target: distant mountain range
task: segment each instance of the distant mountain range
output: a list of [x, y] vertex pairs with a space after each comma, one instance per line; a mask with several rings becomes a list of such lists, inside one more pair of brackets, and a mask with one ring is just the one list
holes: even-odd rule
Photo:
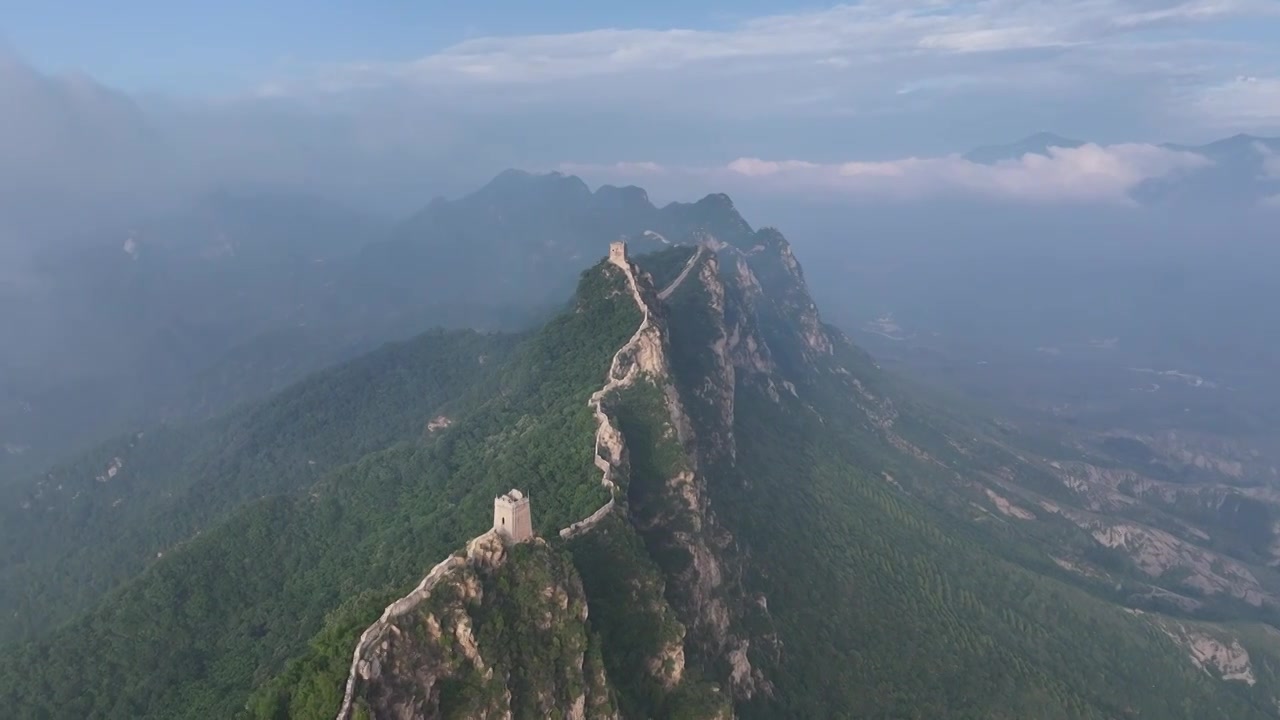
[[687, 234], [693, 216], [721, 217], [716, 195], [696, 204], [654, 205], [641, 188], [605, 186], [592, 190], [578, 177], [509, 170], [476, 191], [455, 200], [437, 199], [402, 222], [385, 223], [312, 196], [257, 192], [221, 192], [151, 221], [105, 228], [73, 248], [44, 250], [27, 278], [29, 287], [10, 296], [0, 284], [0, 484], [42, 467], [73, 447], [82, 447], [120, 429], [158, 421], [208, 416], [278, 389], [312, 371], [432, 327], [510, 330], [530, 327], [557, 311], [605, 238], [631, 236], [636, 251], [663, 248], [665, 236]]
[[[407, 293], [404, 277], [472, 297], [539, 292], [578, 281], [541, 329], [520, 333], [435, 332], [382, 348], [210, 421], [130, 433], [0, 493], [0, 701], [12, 717], [300, 720], [318, 718], [867, 718], [1274, 719], [1280, 687], [1279, 505], [1256, 460], [1112, 433], [1067, 445], [921, 397], [823, 319], [788, 240], [775, 228], [753, 229], [724, 194], [656, 209], [638, 188], [587, 190], [576, 178], [509, 173], [463, 201], [436, 204], [408, 225], [414, 232], [345, 261], [347, 270], [400, 260], [401, 275], [378, 274]], [[494, 498], [514, 487], [531, 496], [534, 539], [511, 545], [490, 531]], [[623, 232], [632, 244], [630, 256], [609, 246]], [[508, 289], [518, 263], [532, 269]]]
[[1161, 181], [1154, 181], [1141, 189], [1139, 198], [1174, 203], [1251, 201], [1268, 201], [1280, 198], [1280, 139], [1239, 134], [1235, 136], [1200, 146], [1166, 144], [1161, 146], [1168, 149], [1195, 153], [1209, 159], [1212, 164], [1185, 177]]

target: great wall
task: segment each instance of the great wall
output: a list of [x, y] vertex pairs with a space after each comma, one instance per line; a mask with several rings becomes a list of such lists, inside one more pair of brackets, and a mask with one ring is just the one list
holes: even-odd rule
[[[627, 256], [625, 241], [610, 244], [608, 262], [623, 271], [633, 298], [642, 315], [641, 323], [629, 340], [614, 353], [605, 385], [591, 395], [588, 401], [597, 422], [593, 463], [603, 472], [601, 482], [609, 494], [609, 499], [591, 515], [560, 530], [559, 537], [567, 540], [588, 532], [613, 511], [619, 489], [614, 479], [615, 472], [624, 462], [625, 440], [603, 406], [605, 399], [614, 391], [630, 386], [644, 373], [657, 377], [666, 377], [668, 372], [661, 334], [653, 322], [649, 306], [645, 300], [634, 268]], [[484, 545], [502, 540], [496, 529], [490, 529], [466, 543], [464, 555], [454, 554], [437, 564], [411, 592], [389, 605], [378, 619], [361, 634], [354, 651], [342, 703], [335, 720], [350, 720], [359, 679], [369, 677], [373, 662], [366, 658], [368, 651], [386, 639], [394, 620], [412, 611], [430, 596], [431, 591], [452, 571], [474, 561], [484, 553]], [[676, 278], [656, 295], [659, 300], [664, 300], [680, 286], [707, 249], [701, 243]], [[667, 401], [678, 414], [679, 401], [672, 388], [666, 387]], [[675, 427], [684, 440], [683, 423], [677, 422]]]

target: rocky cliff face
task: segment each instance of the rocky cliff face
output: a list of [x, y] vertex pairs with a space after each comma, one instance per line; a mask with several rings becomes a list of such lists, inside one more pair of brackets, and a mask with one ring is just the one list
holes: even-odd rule
[[[491, 363], [497, 374], [472, 377], [464, 399], [424, 402], [419, 381], [389, 382], [379, 394], [412, 397], [404, 417], [414, 440], [378, 450], [290, 498], [273, 497], [165, 557], [100, 613], [57, 633], [56, 643], [17, 648], [0, 662], [0, 703], [20, 717], [102, 717], [129, 708], [141, 717], [368, 718], [572, 718], [891, 717], [1274, 718], [1280, 638], [1261, 625], [1213, 620], [1274, 617], [1276, 521], [1265, 505], [1274, 491], [1251, 479], [1262, 463], [1179, 437], [1111, 443], [1112, 450], [1157, 459], [1129, 469], [1083, 447], [1055, 460], [1019, 446], [1016, 430], [938, 412], [898, 385], [820, 316], [789, 246], [776, 230], [752, 231], [722, 195], [697, 203], [647, 211], [625, 224], [666, 250], [629, 260], [615, 253], [584, 274], [572, 305], [502, 360], [495, 344], [447, 354], [438, 370]], [[514, 486], [529, 491], [539, 539], [510, 547], [485, 530], [492, 494]], [[145, 475], [141, 455], [120, 450], [100, 457], [81, 474], [88, 488], [112, 488]], [[371, 387], [362, 374], [332, 386], [361, 398]], [[604, 193], [616, 206], [645, 208], [642, 193]], [[528, 200], [527, 211], [556, 207], [559, 191]], [[350, 412], [325, 385], [323, 408]], [[488, 197], [485, 212], [507, 213], [505, 201]], [[291, 421], [282, 436], [305, 437], [308, 429]], [[1184, 482], [1207, 474], [1218, 477], [1213, 487]], [[581, 230], [604, 244], [618, 234]]]
[[[690, 665], [713, 686], [722, 687], [730, 699], [772, 693], [772, 683], [750, 660], [755, 653], [777, 653], [764, 598], [747, 593], [742, 584], [743, 556], [711, 506], [703, 466], [733, 459], [733, 398], [740, 364], [759, 372], [771, 368], [763, 342], [753, 329], [748, 298], [726, 288], [719, 276], [719, 260], [711, 247], [700, 247], [669, 285], [658, 289], [648, 274], [632, 263], [619, 264], [645, 317], [635, 336], [617, 355], [606, 387], [596, 399], [618, 423], [603, 424], [598, 452], [616, 472], [622, 490], [620, 519], [630, 526], [615, 533], [635, 532], [643, 543], [652, 586], [632, 599], [648, 609], [654, 623], [665, 628], [665, 640], [650, 648], [646, 670], [667, 692], [678, 689]], [[697, 377], [680, 377], [674, 368], [673, 342], [694, 343], [711, 354]], [[673, 340], [676, 316], [709, 316], [712, 322]], [[723, 701], [708, 704], [703, 711], [714, 716], [728, 712]], [[749, 621], [756, 624], [754, 634], [744, 629]], [[581, 543], [591, 545], [597, 540], [587, 537]]]
[[[769, 628], [766, 598], [743, 590], [743, 557], [710, 506], [702, 464], [733, 460], [733, 394], [739, 365], [759, 374], [772, 368], [764, 343], [751, 326], [750, 299], [722, 284], [716, 254], [705, 248], [694, 254], [667, 288], [655, 288], [650, 275], [629, 261], [613, 258], [596, 271], [621, 274], [643, 318], [633, 336], [615, 353], [602, 387], [588, 399], [596, 419], [595, 461], [611, 499], [595, 513], [563, 529], [550, 547], [544, 540], [508, 549], [491, 533], [475, 538], [464, 552], [441, 561], [413, 592], [389, 606], [380, 620], [363, 633], [355, 651], [340, 720], [361, 716], [407, 718], [445, 717], [463, 707], [467, 717], [558, 716], [577, 718], [683, 713], [689, 717], [730, 718], [733, 700], [771, 693], [774, 685], [751, 660], [761, 653], [777, 654], [779, 644]], [[671, 308], [663, 301], [686, 286], [715, 321], [700, 343], [713, 356], [697, 399], [717, 421], [697, 429], [685, 406], [685, 388], [672, 370]]]
[[586, 596], [570, 558], [539, 540], [507, 550], [494, 535], [485, 535], [472, 544], [465, 557], [455, 557], [422, 594], [411, 599], [411, 605], [381, 621], [359, 659], [358, 693], [338, 717], [409, 718], [468, 717], [472, 718], [563, 717], [577, 720], [618, 718], [598, 645], [593, 645], [588, 630]]
[[[1054, 534], [1046, 564], [1140, 605], [1194, 613], [1213, 598], [1264, 610], [1274, 603], [1254, 568], [1198, 546], [1193, 524], [1163, 530], [1123, 516], [1139, 497], [1177, 509], [1186, 516], [1206, 509], [1248, 517], [1255, 488], [1202, 491], [1083, 461], [1057, 463], [958, 431], [967, 427], [932, 422], [838, 331], [824, 325], [786, 240], [774, 230], [755, 231], [726, 217], [684, 237], [665, 236], [686, 254], [634, 259], [612, 258], [592, 271], [611, 276], [612, 298], [629, 295], [642, 317], [634, 332], [616, 351], [598, 389], [586, 401], [596, 421], [593, 461], [610, 499], [553, 537], [510, 550], [481, 537], [450, 559], [363, 635], [353, 663], [348, 716], [403, 718], [554, 716], [731, 718], [735, 712], [796, 712], [797, 687], [785, 659], [807, 656], [807, 673], [844, 677], [822, 665], [797, 637], [820, 644], [796, 618], [859, 584], [821, 588], [828, 579], [788, 568], [770, 540], [825, 512], [813, 504], [840, 497], [863, 471], [876, 477], [853, 504], [826, 515], [824, 536], [836, 544], [851, 527], [843, 522], [863, 502], [884, 503], [891, 517], [904, 517], [895, 497], [914, 495], [984, 523], [1049, 527]], [[1257, 667], [1242, 639], [1189, 624], [1162, 624], [1140, 611], [1116, 612], [1128, 622], [1156, 624], [1156, 637], [1213, 677], [1253, 685]], [[780, 427], [789, 434], [786, 468], [760, 472], [754, 467], [772, 459], [752, 450]], [[762, 516], [761, 502], [793, 504], [782, 523]], [[1128, 573], [1097, 564], [1100, 552], [1129, 558]], [[976, 586], [959, 593], [969, 612], [980, 612]], [[807, 491], [796, 478], [823, 485], [825, 494], [797, 502]], [[893, 548], [872, 569], [905, 567]], [[659, 288], [644, 267], [651, 261], [665, 281]], [[924, 524], [911, 530], [949, 544]], [[847, 637], [827, 652], [850, 652]], [[1257, 538], [1263, 546], [1272, 539], [1269, 525]], [[926, 585], [947, 568], [926, 571]], [[926, 552], [911, 567], [933, 563]], [[863, 541], [881, 542], [876, 530]], [[850, 696], [846, 710], [863, 701]], [[807, 446], [817, 436], [828, 444]]]
[[[734, 398], [740, 374], [767, 373], [772, 366], [766, 346], [754, 329], [748, 298], [735, 286], [727, 286], [721, 278], [719, 256], [703, 236], [704, 242], [672, 285], [645, 300], [656, 319], [656, 342], [664, 362], [650, 368], [645, 377], [662, 402], [646, 408], [642, 398], [632, 398], [626, 425], [644, 446], [639, 452], [665, 461], [637, 463], [633, 468], [628, 493], [632, 521], [669, 580], [667, 597], [686, 629], [685, 650], [704, 676], [713, 678], [739, 699], [771, 694], [774, 685], [751, 659], [761, 654], [776, 655], [778, 649], [764, 597], [752, 594], [743, 585], [745, 559], [732, 533], [722, 524], [710, 500], [707, 468], [735, 459]], [[672, 369], [678, 360], [693, 358], [680, 374]], [[673, 353], [673, 335], [680, 348]], [[662, 306], [650, 304], [665, 297]]]

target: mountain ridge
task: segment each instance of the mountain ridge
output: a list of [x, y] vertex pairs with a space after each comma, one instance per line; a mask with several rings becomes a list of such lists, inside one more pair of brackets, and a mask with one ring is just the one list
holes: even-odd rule
[[[405, 220], [387, 226], [306, 195], [217, 192], [188, 207], [148, 221], [103, 228], [101, 240], [77, 242], [75, 252], [45, 252], [33, 271], [35, 308], [8, 317], [14, 330], [0, 359], [0, 443], [14, 450], [0, 455], [0, 482], [36, 472], [71, 451], [162, 421], [184, 422], [219, 415], [237, 403], [263, 397], [310, 373], [435, 327], [514, 331], [536, 326], [556, 312], [591, 253], [591, 240], [651, 231], [679, 236], [688, 220], [653, 205], [642, 188], [603, 186], [591, 192], [578, 177], [511, 170], [477, 191], [452, 200], [436, 200]], [[77, 321], [105, 297], [119, 308], [110, 315]], [[637, 251], [662, 247], [661, 240], [636, 236], [631, 243]], [[561, 213], [543, 212], [548, 199], [560, 203]], [[64, 321], [40, 325], [40, 318], [57, 316]]]
[[[632, 337], [614, 353], [604, 386], [592, 394], [588, 402], [598, 423], [592, 460], [602, 473], [601, 483], [610, 494], [606, 503], [592, 513], [558, 531], [560, 539], [580, 542], [612, 513], [617, 512], [620, 489], [614, 474], [629, 475], [626, 443], [616, 421], [605, 408], [610, 396], [632, 386], [642, 377], [651, 382], [665, 384], [664, 402], [677, 436], [677, 442], [687, 446], [691, 439], [675, 389], [662, 381], [671, 375], [665, 364], [665, 339], [654, 323], [652, 302], [679, 288], [700, 252], [693, 255], [682, 273], [661, 291], [638, 279], [636, 267], [625, 257], [625, 245], [614, 244], [607, 262], [621, 270], [642, 318]], [[493, 528], [466, 542], [463, 555], [453, 555], [436, 566], [410, 594], [388, 606], [381, 618], [361, 635], [355, 651], [338, 720], [348, 720], [353, 712], [358, 687], [363, 700], [386, 694], [377, 690], [389, 681], [381, 672], [394, 645], [384, 641], [393, 619], [415, 611], [418, 606], [431, 601], [431, 595], [443, 583], [458, 582], [456, 575], [475, 568], [493, 571], [503, 563], [506, 556], [502, 539]], [[372, 708], [362, 704], [361, 709], [376, 715], [405, 713], [411, 706], [416, 714], [435, 715], [432, 700], [437, 691], [432, 686], [418, 688], [413, 700], [401, 700], [395, 705]], [[678, 684], [684, 671], [684, 648], [663, 649], [664, 662], [675, 662], [669, 669], [663, 668], [664, 684]], [[585, 706], [601, 704], [601, 699], [589, 702], [585, 695], [569, 701], [574, 706], [569, 715], [585, 717]], [[486, 668], [475, 649], [467, 654], [481, 672]], [[752, 671], [744, 656], [738, 661], [748, 675]], [[536, 538], [531, 542], [546, 547], [546, 542]], [[602, 674], [601, 685], [609, 686], [607, 678]], [[579, 620], [587, 619], [585, 605]], [[374, 656], [373, 645], [383, 643]], [[468, 632], [463, 625], [459, 633]]]
[[[535, 500], [535, 529], [547, 542], [518, 547], [501, 563], [447, 576], [420, 606], [389, 624], [380, 685], [355, 683], [354, 698], [379, 717], [418, 707], [475, 715], [546, 714], [547, 707], [592, 717], [797, 717], [889, 715], [970, 718], [1035, 717], [1101, 720], [1133, 714], [1168, 718], [1269, 717], [1277, 695], [1277, 650], [1267, 638], [1173, 608], [1132, 607], [1126, 597], [1177, 581], [1143, 576], [1139, 560], [1076, 523], [1071, 485], [1009, 429], [935, 411], [913, 397], [842, 333], [824, 322], [789, 243], [776, 228], [753, 229], [722, 195], [674, 208], [674, 228], [639, 225], [631, 236], [660, 251], [635, 257], [636, 271], [605, 259], [585, 271], [567, 308], [490, 367], [464, 344], [455, 358], [441, 337], [432, 337], [446, 367], [488, 368], [458, 381], [454, 403], [412, 402], [411, 384], [388, 378], [374, 397], [402, 395], [419, 431], [276, 495], [247, 502], [110, 593], [86, 614], [0, 660], [0, 698], [18, 713], [84, 717], [330, 717], [341, 708], [360, 635], [444, 558], [485, 532], [492, 497], [517, 484]], [[602, 486], [602, 454], [614, 470], [615, 492]], [[585, 531], [560, 534], [612, 503]]]
[[[0, 376], [0, 473], [14, 478], [33, 473], [73, 450], [158, 421], [211, 417], [237, 402], [261, 398], [314, 371], [436, 326], [514, 330], [532, 327], [547, 319], [573, 290], [574, 274], [592, 255], [591, 243], [631, 234], [637, 252], [663, 247], [657, 237], [680, 237], [700, 212], [718, 235], [732, 235], [732, 215], [710, 222], [715, 193], [696, 201], [655, 207], [643, 188], [603, 185], [592, 190], [576, 175], [509, 170], [475, 192], [448, 200], [437, 198], [399, 220], [372, 220], [333, 203], [262, 187], [252, 191], [216, 191], [186, 209], [116, 220], [65, 246], [75, 252], [41, 254], [12, 296]], [[1240, 135], [1201, 145], [1162, 144], [1165, 150], [1200, 153], [1211, 162], [1175, 177], [1145, 181], [1128, 194], [1140, 205], [1181, 213], [1207, 208], [1269, 212], [1280, 196], [1275, 157], [1280, 140]], [[1052, 133], [1038, 133], [1011, 144], [974, 148], [966, 157], [975, 162], [998, 163], [1081, 143]], [[565, 211], [557, 215], [538, 211], [549, 203]], [[487, 282], [495, 274], [511, 282]]]

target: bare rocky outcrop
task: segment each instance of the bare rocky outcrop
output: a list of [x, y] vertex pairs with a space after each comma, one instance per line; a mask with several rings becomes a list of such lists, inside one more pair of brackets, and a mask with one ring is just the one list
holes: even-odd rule
[[[1270, 486], [1240, 487], [1227, 484], [1174, 482], [1159, 480], [1132, 469], [1103, 467], [1085, 462], [1051, 463], [1062, 484], [1080, 497], [1084, 507], [1094, 512], [1121, 511], [1142, 503], [1156, 507], [1176, 516], [1185, 516], [1188, 507], [1200, 516], [1192, 519], [1203, 521], [1203, 513], [1223, 513], [1222, 522], [1230, 522], [1229, 515], [1242, 505], [1253, 502], [1280, 510], [1280, 493]], [[1201, 540], [1208, 540], [1210, 536], [1203, 530], [1190, 524], [1183, 524], [1183, 530]]]
[[[560, 535], [567, 539], [589, 531], [615, 508], [618, 486], [613, 473], [626, 461], [624, 440], [616, 424], [603, 407], [605, 398], [618, 389], [634, 383], [642, 372], [664, 377], [667, 373], [661, 341], [641, 292], [635, 268], [623, 257], [611, 255], [610, 262], [624, 273], [633, 297], [642, 314], [642, 322], [631, 338], [617, 351], [612, 359], [605, 385], [588, 400], [597, 421], [594, 462], [602, 472], [602, 485], [610, 492], [608, 501], [589, 516], [561, 530]], [[362, 683], [367, 685], [381, 677], [386, 655], [390, 650], [389, 638], [398, 637], [397, 621], [415, 610], [430, 598], [433, 591], [443, 582], [454, 579], [461, 573], [468, 588], [475, 582], [465, 574], [475, 568], [493, 570], [500, 566], [506, 555], [502, 540], [492, 530], [468, 542], [464, 556], [451, 556], [435, 566], [409, 594], [388, 606], [378, 621], [365, 630], [357, 643], [337, 720], [348, 720], [351, 716], [358, 687]], [[460, 651], [479, 671], [483, 671], [483, 663], [470, 633], [470, 622], [460, 616], [455, 622], [455, 635]], [[426, 693], [427, 702], [431, 702], [436, 679], [420, 667], [412, 670], [417, 686]], [[440, 639], [439, 621], [430, 615], [427, 621], [428, 634]], [[451, 421], [441, 416], [428, 424], [429, 431], [446, 428]], [[585, 699], [579, 699], [572, 707], [585, 709]], [[584, 601], [582, 621], [586, 618]]]
[[1064, 516], [1086, 531], [1102, 546], [1123, 551], [1143, 573], [1157, 580], [1167, 576], [1176, 578], [1176, 585], [1207, 596], [1222, 595], [1236, 599], [1256, 607], [1276, 603], [1275, 599], [1264, 589], [1252, 571], [1240, 562], [1182, 540], [1168, 532], [1134, 523], [1070, 509], [1055, 503], [1041, 501], [1041, 508]]
[[485, 567], [496, 567], [505, 555], [501, 541], [494, 532], [490, 531], [470, 541], [464, 555], [452, 555], [434, 566], [413, 590], [387, 607], [377, 621], [362, 633], [356, 646], [344, 693], [343, 703], [337, 715], [337, 720], [350, 719], [358, 683], [376, 678], [381, 674], [382, 663], [375, 649], [384, 647], [388, 637], [398, 633], [394, 625], [398, 619], [412, 612], [430, 597], [433, 590], [450, 575], [472, 563]]
[[999, 512], [1007, 516], [1025, 520], [1032, 520], [1036, 518], [1034, 513], [1013, 503], [1003, 496], [988, 488], [984, 492]]
[[[733, 462], [736, 455], [733, 433], [736, 384], [746, 376], [753, 376], [770, 388], [776, 388], [772, 374], [775, 369], [766, 345], [751, 324], [754, 316], [742, 292], [730, 292], [721, 273], [720, 260], [709, 242], [697, 253], [696, 312], [709, 315], [711, 326], [710, 347], [703, 350], [710, 371], [699, 377], [683, 377], [683, 389], [700, 409], [698, 437], [680, 429], [689, 417], [668, 360], [646, 378], [663, 392], [669, 429], [679, 438], [685, 466], [634, 496], [630, 517], [642, 534], [690, 561], [670, 571], [669, 595], [682, 623], [688, 628], [685, 649], [706, 666], [724, 666], [726, 674], [722, 679], [737, 698], [749, 698], [759, 693], [771, 694], [772, 685], [747, 657], [753, 642], [741, 626], [750, 606], [768, 621], [767, 603], [752, 603], [742, 585], [744, 555], [730, 532], [720, 523], [710, 503], [702, 468], [707, 463]], [[759, 289], [749, 268], [739, 257], [736, 266], [740, 281]], [[777, 652], [775, 635], [756, 639], [759, 652]], [[668, 352], [667, 329], [661, 319], [655, 324], [663, 353]], [[674, 293], [665, 291], [659, 296], [672, 299]], [[654, 307], [650, 315], [658, 317], [662, 314]], [[681, 276], [694, 277], [692, 268]]]
[[[405, 631], [400, 626], [406, 617], [412, 617], [446, 586], [472, 602], [481, 595], [477, 572], [494, 572], [508, 557], [502, 541], [492, 530], [468, 542], [464, 554], [450, 556], [435, 566], [412, 591], [386, 608], [379, 620], [363, 632], [356, 647], [337, 720], [349, 720], [358, 695], [362, 695], [371, 703], [393, 707], [395, 716], [430, 717], [439, 700], [439, 682], [457, 671], [418, 653], [411, 664], [396, 664]], [[664, 379], [670, 376], [663, 333], [650, 310], [658, 304], [651, 283], [642, 282], [637, 269], [624, 257], [610, 256], [610, 263], [624, 274], [631, 295], [643, 317], [637, 331], [613, 356], [604, 386], [588, 399], [597, 422], [594, 463], [602, 472], [601, 484], [610, 492], [608, 501], [589, 516], [559, 531], [566, 540], [590, 531], [617, 507], [618, 484], [616, 474], [626, 463], [625, 439], [606, 407], [608, 397], [643, 378]], [[452, 627], [451, 640], [457, 652], [474, 670], [492, 679], [472, 632], [472, 622], [465, 612], [457, 609], [445, 619], [429, 613], [423, 620], [431, 646], [444, 642], [446, 627]], [[652, 671], [667, 688], [679, 685], [685, 665], [682, 636], [651, 660]], [[571, 593], [563, 588], [547, 588], [543, 596], [550, 605], [538, 627], [548, 632], [554, 626], [554, 609], [567, 610]], [[672, 409], [673, 426], [681, 442], [688, 442], [693, 432], [679, 409], [677, 390], [668, 383], [663, 389], [666, 402]], [[587, 717], [588, 702], [584, 694], [568, 704], [568, 717]], [[674, 291], [694, 267], [697, 253], [666, 293]], [[429, 423], [429, 432], [448, 427], [449, 420], [442, 416]], [[495, 717], [510, 717], [510, 692], [504, 693], [509, 708], [494, 707]], [[580, 622], [586, 619], [586, 601], [578, 584], [575, 596], [582, 598]], [[597, 709], [602, 706], [598, 697], [590, 706]], [[385, 687], [392, 677], [397, 688]], [[595, 675], [603, 681], [603, 667]]]
[[[755, 318], [763, 299], [763, 291], [758, 280], [745, 258], [740, 255], [734, 258], [733, 276], [739, 297], [730, 302], [724, 298], [721, 302], [723, 320], [728, 334], [727, 345], [734, 366], [745, 371], [757, 373], [768, 377], [777, 372], [777, 366], [767, 343], [763, 338], [755, 324]], [[723, 297], [725, 292], [722, 287], [718, 292]], [[710, 270], [718, 272], [717, 267], [713, 265]]]
[[[625, 441], [614, 420], [605, 409], [605, 401], [613, 393], [634, 384], [643, 374], [653, 377], [665, 377], [669, 374], [661, 333], [655, 325], [643, 293], [637, 270], [624, 256], [610, 254], [609, 263], [623, 272], [633, 298], [642, 314], [642, 321], [634, 334], [613, 356], [604, 386], [589, 397], [588, 404], [592, 409], [597, 425], [593, 462], [603, 473], [601, 482], [610, 494], [609, 500], [591, 515], [561, 530], [561, 537], [568, 539], [589, 531], [614, 509], [619, 488], [614, 475], [625, 464]], [[664, 292], [669, 295], [683, 282], [697, 256], [696, 252], [680, 275]], [[687, 420], [681, 415], [682, 422], [676, 426], [679, 431], [682, 427], [686, 437], [691, 434]], [[670, 403], [675, 388], [664, 388]]]
[[[1104, 546], [1123, 551], [1144, 572], [1165, 586], [1166, 590], [1232, 597], [1256, 607], [1280, 602], [1237, 556], [1246, 543], [1257, 551], [1270, 553], [1273, 565], [1280, 562], [1280, 523], [1270, 519], [1280, 512], [1280, 493], [1269, 487], [1242, 488], [1220, 483], [1175, 482], [1156, 479], [1132, 469], [1102, 466], [1084, 461], [1049, 462], [1044, 467], [1075, 495], [1074, 508], [1058, 502], [1041, 501], [1041, 506], [1068, 517]], [[1224, 538], [1232, 538], [1232, 543], [1209, 544]], [[1175, 603], [1180, 606], [1196, 602], [1188, 600]]]
[[[1157, 483], [1131, 470], [1115, 468], [1103, 468], [1086, 462], [1055, 463], [1054, 469], [1062, 484], [1080, 498], [1082, 507], [1093, 512], [1112, 511], [1131, 506], [1135, 503], [1134, 495], [1148, 496], [1161, 491]], [[1166, 500], [1173, 501], [1171, 495]]]
[[[705, 410], [699, 416], [699, 451], [706, 462], [736, 462], [737, 450], [733, 430], [737, 386], [740, 381], [759, 383], [766, 394], [777, 400], [782, 392], [795, 393], [794, 385], [778, 376], [771, 350], [755, 323], [762, 292], [758, 281], [743, 255], [735, 249], [708, 236], [702, 245], [704, 252], [697, 268], [696, 282], [690, 284], [699, 292], [694, 312], [706, 315], [710, 328], [706, 334], [708, 345], [705, 349], [684, 348], [684, 352], [696, 352], [704, 356], [710, 371], [695, 378], [684, 378], [687, 403]], [[712, 251], [719, 247], [725, 257]]]
[[[719, 276], [719, 261], [715, 254], [709, 254], [699, 268], [698, 282], [705, 292], [708, 301], [706, 307], [715, 324], [715, 334], [710, 343], [710, 353], [714, 369], [694, 391], [697, 400], [713, 409], [702, 429], [702, 437], [707, 450], [717, 459], [724, 458], [731, 462], [736, 461], [736, 444], [732, 427], [736, 393], [737, 369], [741, 362], [742, 328], [736, 325], [729, 327], [725, 288]], [[766, 361], [756, 353], [751, 353], [751, 359], [767, 367]]]
[[[470, 543], [465, 559], [455, 556], [424, 588], [399, 602], [363, 638], [355, 699], [344, 705], [342, 719], [358, 705], [377, 718], [440, 718], [446, 702], [457, 712], [460, 702], [469, 718], [511, 718], [519, 711], [545, 717], [559, 716], [610, 720], [617, 718], [604, 669], [589, 653], [586, 597], [571, 563], [540, 540], [531, 541], [522, 560], [514, 561], [497, 536], [489, 533]], [[538, 590], [506, 598], [496, 590], [503, 586], [537, 586]], [[507, 628], [502, 634], [487, 633], [480, 625], [496, 622]], [[513, 676], [537, 677], [538, 683], [512, 682]]]
[[658, 679], [665, 689], [670, 690], [679, 685], [684, 675], [686, 660], [682, 635], [666, 644], [660, 652], [648, 660], [647, 667], [649, 674]]
[[1225, 681], [1242, 682], [1252, 687], [1257, 682], [1248, 651], [1237, 638], [1224, 638], [1193, 626], [1166, 619], [1152, 620], [1168, 636], [1185, 649], [1192, 663], [1209, 674], [1215, 675]]
[[1267, 595], [1251, 571], [1240, 563], [1181, 541], [1166, 532], [1133, 524], [1097, 521], [1082, 523], [1098, 542], [1107, 547], [1125, 550], [1143, 572], [1156, 578], [1174, 569], [1187, 574], [1179, 583], [1208, 595], [1223, 594], [1234, 597], [1254, 606], [1262, 607]]
[[760, 286], [767, 293], [779, 311], [792, 322], [799, 331], [799, 338], [810, 361], [822, 356], [831, 356], [834, 352], [834, 344], [821, 320], [817, 307], [808, 293], [803, 271], [795, 257], [790, 245], [777, 229], [765, 227], [755, 233], [753, 246], [743, 253], [751, 265], [761, 269], [756, 276], [761, 279]]
[[124, 465], [123, 459], [117, 456], [109, 463], [102, 474], [95, 477], [98, 482], [106, 482], [112, 479], [123, 469]]
[[[642, 315], [638, 328], [611, 360], [604, 385], [587, 400], [597, 423], [594, 461], [610, 497], [598, 510], [560, 531], [561, 538], [572, 539], [592, 531], [609, 516], [626, 507], [624, 518], [643, 532], [663, 522], [678, 528], [671, 540], [694, 560], [666, 585], [678, 589], [673, 606], [684, 627], [647, 660], [648, 672], [665, 688], [672, 690], [683, 682], [691, 648], [705, 662], [721, 662], [728, 669], [723, 680], [737, 697], [748, 698], [759, 692], [772, 693], [772, 686], [748, 657], [753, 641], [737, 628], [747, 604], [767, 616], [767, 602], [760, 598], [750, 604], [739, 586], [741, 569], [725, 563], [735, 546], [731, 535], [718, 524], [708, 504], [704, 479], [698, 474], [699, 446], [672, 375], [661, 298], [669, 297], [692, 277], [719, 292], [716, 313], [725, 311], [715, 256], [700, 247], [671, 285], [659, 292], [653, 288], [651, 279], [623, 256], [611, 254], [608, 266], [624, 274], [627, 289]], [[508, 555], [500, 539], [491, 531], [469, 542], [465, 551], [439, 562], [414, 590], [388, 607], [357, 642], [338, 720], [349, 720], [357, 700], [380, 708], [377, 717], [433, 717], [443, 682], [462, 673], [480, 677], [483, 683], [497, 683], [485, 707], [475, 709], [475, 717], [510, 717], [512, 698], [475, 633], [467, 607], [485, 602], [483, 577], [502, 569]], [[669, 514], [642, 516], [622, 503], [629, 463], [626, 439], [610, 406], [620, 391], [641, 382], [651, 384], [661, 394], [668, 434], [685, 453], [688, 467], [663, 480], [659, 493], [670, 510]], [[738, 326], [736, 333], [723, 332], [717, 356], [724, 361], [707, 383], [720, 385], [714, 398], [731, 436], [735, 371], [743, 364], [756, 373], [773, 369], [764, 344]], [[577, 621], [585, 632], [586, 602], [579, 583], [572, 588], [546, 588], [537, 629], [547, 633]], [[550, 695], [545, 710], [570, 717], [611, 717], [611, 704], [582, 694], [552, 707]], [[598, 687], [608, 683], [602, 667], [589, 672]], [[565, 618], [563, 614], [578, 602], [581, 597], [581, 617]], [[447, 610], [439, 608], [442, 598], [462, 599]], [[775, 638], [758, 638], [757, 645], [768, 648]], [[412, 639], [425, 631], [427, 642]], [[582, 670], [585, 656], [575, 662]]]
[[1168, 430], [1159, 433], [1141, 434], [1116, 433], [1130, 437], [1141, 442], [1154, 452], [1157, 457], [1171, 465], [1194, 469], [1217, 475], [1224, 482], [1237, 483], [1251, 479], [1260, 480], [1277, 477], [1272, 460], [1264, 455], [1258, 448], [1243, 440], [1185, 430]]

